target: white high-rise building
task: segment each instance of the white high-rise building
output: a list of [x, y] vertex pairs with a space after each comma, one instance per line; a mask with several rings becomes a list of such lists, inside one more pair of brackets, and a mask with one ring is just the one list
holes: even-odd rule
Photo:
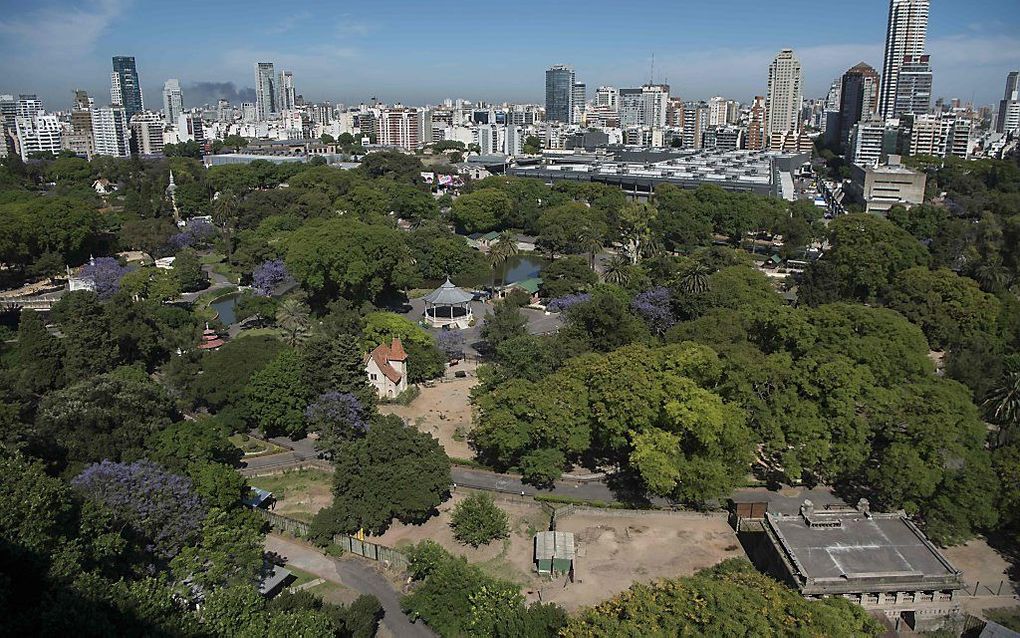
[[669, 86], [664, 84], [647, 84], [642, 87], [643, 106], [644, 110], [643, 125], [651, 127], [654, 129], [660, 129], [666, 127], [666, 113], [669, 102]]
[[33, 94], [21, 94], [16, 103], [16, 114], [18, 117], [31, 118], [43, 113], [43, 103]]
[[575, 82], [572, 87], [570, 123], [574, 124], [578, 124], [582, 123], [585, 117], [587, 104], [586, 95], [586, 83]]
[[111, 75], [111, 105], [123, 106], [123, 95], [120, 74], [114, 71]]
[[925, 55], [930, 0], [890, 0], [890, 8], [887, 29], [883, 68], [880, 87], [879, 112], [883, 118], [891, 118], [895, 116], [900, 71], [905, 59]]
[[291, 71], [284, 70], [280, 72], [278, 87], [279, 97], [277, 105], [279, 111], [293, 110], [296, 105], [296, 94], [293, 75]]
[[709, 100], [709, 126], [713, 126], [722, 127], [729, 123], [729, 118], [731, 109], [730, 105], [730, 101], [725, 98], [717, 95]]
[[419, 133], [419, 120], [420, 114], [417, 109], [396, 106], [388, 109], [380, 109], [376, 123], [377, 143], [381, 145], [394, 146], [411, 150], [417, 148], [420, 142], [418, 137]]
[[163, 92], [163, 111], [166, 122], [170, 123], [174, 123], [183, 111], [183, 97], [181, 87], [178, 79], [169, 79], [164, 83]]
[[276, 78], [273, 62], [258, 62], [255, 66], [256, 115], [258, 121], [264, 121], [276, 116], [279, 112], [277, 101]]
[[95, 151], [95, 155], [105, 155], [115, 157], [130, 157], [129, 127], [124, 108], [118, 105], [108, 107], [92, 109], [92, 126]]
[[28, 160], [34, 153], [58, 154], [61, 149], [61, 125], [56, 115], [45, 115], [40, 111], [30, 117], [16, 117], [16, 131], [20, 153], [22, 160]]
[[134, 145], [140, 155], [162, 155], [164, 148], [163, 132], [164, 124], [161, 117], [157, 113], [141, 112], [132, 117], [130, 125]]
[[800, 112], [802, 100], [802, 81], [801, 64], [791, 49], [783, 49], [775, 58], [769, 68], [769, 72], [766, 99], [766, 119], [765, 134], [771, 145], [775, 136], [782, 136], [788, 132], [800, 132]]
[[617, 108], [618, 92], [616, 88], [609, 86], [601, 86], [596, 90], [595, 105], [596, 107], [602, 109], [616, 110]]

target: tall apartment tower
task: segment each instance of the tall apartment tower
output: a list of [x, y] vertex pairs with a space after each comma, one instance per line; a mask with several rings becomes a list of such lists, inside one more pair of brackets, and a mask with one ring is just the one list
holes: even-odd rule
[[116, 105], [121, 105], [128, 120], [135, 114], [142, 111], [144, 107], [142, 94], [134, 56], [115, 56], [112, 58], [113, 72], [111, 76], [111, 102]]
[[273, 62], [258, 62], [255, 66], [256, 115], [257, 121], [265, 121], [278, 114], [277, 94], [275, 70]]
[[571, 103], [571, 123], [576, 124], [581, 123], [585, 116], [587, 100], [586, 97], [586, 84], [584, 83], [575, 81], [572, 88]]
[[595, 107], [613, 110], [617, 109], [618, 92], [616, 88], [609, 86], [601, 86], [596, 90]]
[[755, 96], [750, 109], [749, 121], [747, 135], [745, 139], [745, 145], [748, 150], [763, 150], [766, 146], [765, 128], [766, 112], [766, 100], [764, 96]]
[[95, 154], [116, 157], [130, 157], [130, 147], [129, 120], [126, 115], [126, 108], [117, 104], [106, 108], [93, 108], [92, 113], [92, 129]]
[[670, 87], [665, 84], [646, 84], [641, 87], [643, 106], [643, 110], [642, 125], [658, 129], [666, 127], [666, 113], [669, 101], [669, 95]]
[[170, 123], [174, 123], [183, 111], [183, 96], [179, 81], [178, 79], [169, 79], [164, 83], [163, 92], [163, 111], [166, 122]]
[[931, 106], [932, 84], [933, 80], [929, 55], [905, 56], [899, 69], [893, 110], [892, 116], [897, 118], [907, 115], [923, 115], [929, 113]]
[[278, 111], [293, 110], [296, 105], [296, 94], [293, 75], [291, 71], [284, 70], [280, 72], [278, 86]]
[[999, 133], [1020, 132], [1020, 72], [1012, 71], [1007, 76], [1004, 98], [1000, 102], [996, 118], [995, 131]]
[[568, 65], [555, 65], [546, 70], [546, 87], [545, 98], [546, 112], [545, 117], [547, 121], [555, 122], [570, 123], [573, 110], [573, 105], [575, 78], [575, 71]]
[[802, 100], [802, 79], [801, 64], [791, 49], [783, 49], [775, 58], [769, 68], [769, 72], [766, 99], [766, 115], [765, 138], [771, 142], [774, 136], [781, 136], [788, 132], [798, 132], [800, 128], [800, 112]]
[[920, 56], [925, 55], [930, 0], [890, 0], [890, 4], [879, 103], [879, 113], [884, 119], [895, 117], [900, 71], [905, 61], [912, 56]]
[[868, 120], [877, 113], [880, 88], [880, 79], [876, 70], [868, 64], [861, 62], [848, 70], [842, 77], [840, 83], [841, 87], [839, 101], [839, 134], [838, 138], [843, 145], [847, 145], [853, 126], [859, 122]]

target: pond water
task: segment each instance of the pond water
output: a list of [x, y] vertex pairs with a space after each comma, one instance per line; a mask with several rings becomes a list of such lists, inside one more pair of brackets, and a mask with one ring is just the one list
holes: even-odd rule
[[210, 306], [218, 315], [220, 320], [223, 324], [228, 326], [233, 324], [236, 320], [235, 310], [237, 301], [241, 293], [230, 293], [213, 301]]
[[530, 254], [520, 254], [512, 257], [496, 271], [497, 280], [507, 284], [516, 282], [532, 278], [539, 276], [543, 268], [549, 263], [546, 259]]

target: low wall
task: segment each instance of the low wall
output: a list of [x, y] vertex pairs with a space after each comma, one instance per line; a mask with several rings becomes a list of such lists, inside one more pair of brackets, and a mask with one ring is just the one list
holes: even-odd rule
[[[339, 546], [346, 552], [372, 560], [381, 562], [392, 568], [403, 571], [408, 565], [407, 557], [397, 549], [352, 537], [347, 535], [335, 535], [332, 540], [334, 544]], [[307, 537], [310, 524], [269, 511], [261, 509], [255, 509], [275, 529], [288, 532], [299, 537]]]

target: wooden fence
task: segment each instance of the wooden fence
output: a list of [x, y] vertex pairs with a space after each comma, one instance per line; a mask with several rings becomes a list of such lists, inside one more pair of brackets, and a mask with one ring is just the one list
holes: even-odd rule
[[[390, 547], [344, 535], [335, 535], [331, 541], [346, 552], [372, 560], [383, 562], [386, 566], [399, 570], [405, 570], [408, 565], [407, 557], [400, 551]], [[262, 509], [254, 510], [261, 514], [274, 529], [288, 532], [298, 537], [306, 537], [309, 532], [309, 524], [286, 516]]]
[[729, 516], [727, 512], [699, 512], [680, 510], [658, 509], [644, 509], [640, 510], [616, 508], [601, 508], [579, 505], [569, 505], [556, 509], [553, 514], [552, 528], [555, 529], [557, 520], [576, 514], [593, 515], [606, 518], [612, 517], [650, 516], [657, 515], [690, 520], [711, 519], [725, 519]]

